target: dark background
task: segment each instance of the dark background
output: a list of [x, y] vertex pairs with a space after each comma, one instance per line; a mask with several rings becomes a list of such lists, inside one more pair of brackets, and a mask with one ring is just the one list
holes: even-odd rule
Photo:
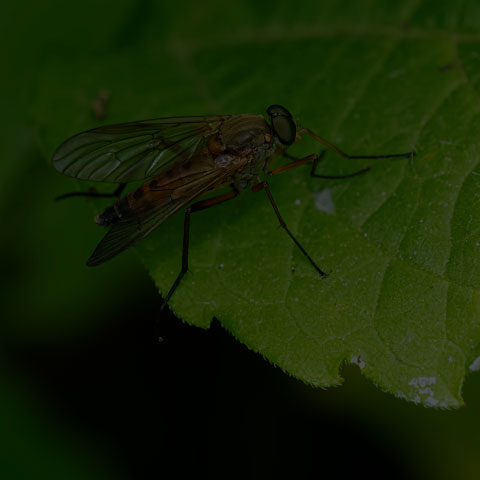
[[[38, 75], [53, 56], [94, 58], [150, 41], [166, 42], [168, 36], [192, 27], [195, 35], [208, 35], [213, 27], [228, 28], [221, 20], [229, 9], [221, 4], [120, 2], [114, 4], [46, 2], [39, 6], [33, 1], [2, 9], [3, 98], [2, 155], [0, 168], [2, 225], [2, 298], [0, 410], [0, 476], [7, 479], [60, 478], [116, 478], [169, 477], [189, 471], [215, 478], [235, 477], [272, 478], [287, 474], [298, 477], [367, 475], [394, 478], [477, 478], [480, 470], [479, 446], [480, 386], [477, 376], [470, 377], [463, 392], [467, 407], [451, 412], [423, 409], [381, 392], [361, 376], [356, 366], [344, 366], [344, 386], [327, 390], [314, 389], [292, 378], [233, 339], [216, 321], [205, 331], [187, 325], [169, 313], [160, 316], [160, 296], [133, 251], [100, 270], [87, 269], [83, 264], [98, 239], [98, 231], [91, 222], [92, 208], [88, 201], [78, 200], [54, 204], [54, 196], [77, 187], [75, 183], [56, 174], [48, 163], [31, 110], [38, 88]], [[268, 17], [268, 5], [252, 21], [259, 22]]]

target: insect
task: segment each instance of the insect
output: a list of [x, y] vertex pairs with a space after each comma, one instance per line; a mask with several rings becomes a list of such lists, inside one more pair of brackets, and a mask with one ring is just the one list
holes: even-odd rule
[[[179, 210], [185, 208], [182, 259], [180, 272], [163, 300], [162, 309], [166, 306], [188, 269], [188, 258], [191, 214], [228, 201], [249, 188], [254, 192], [265, 191], [281, 226], [322, 278], [328, 276], [318, 266], [288, 228], [281, 215], [266, 181], [260, 181], [260, 174], [275, 175], [306, 164], [312, 163], [310, 174], [314, 177], [335, 179], [352, 177], [369, 171], [368, 167], [347, 175], [333, 176], [316, 174], [316, 168], [327, 150], [298, 159], [287, 153], [287, 148], [306, 134], [343, 157], [349, 159], [370, 159], [400, 157], [411, 158], [415, 152], [383, 155], [349, 155], [308, 129], [297, 125], [289, 111], [280, 105], [271, 105], [267, 110], [267, 119], [262, 115], [249, 114], [171, 117], [105, 126], [82, 132], [68, 139], [57, 148], [52, 159], [53, 166], [63, 174], [84, 180], [118, 183], [118, 187], [113, 193], [75, 192], [62, 195], [58, 199], [75, 196], [118, 197], [114, 204], [95, 217], [96, 224], [110, 228], [87, 261], [87, 265], [94, 266], [102, 264], [139, 242]], [[142, 185], [120, 198], [126, 183], [146, 179]], [[271, 159], [282, 155], [291, 161], [270, 171]], [[230, 191], [202, 200], [196, 200], [204, 194], [222, 187], [229, 187]]]

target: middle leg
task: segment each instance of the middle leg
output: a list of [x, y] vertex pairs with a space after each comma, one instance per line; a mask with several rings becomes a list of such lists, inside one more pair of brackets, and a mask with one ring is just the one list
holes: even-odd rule
[[181, 270], [167, 294], [161, 306], [161, 311], [163, 311], [188, 269], [188, 253], [189, 247], [190, 225], [190, 217], [191, 213], [206, 209], [218, 205], [235, 197], [239, 194], [235, 191], [233, 191], [201, 201], [195, 203], [188, 207], [185, 213], [184, 222], [184, 230], [182, 254], [182, 265]]

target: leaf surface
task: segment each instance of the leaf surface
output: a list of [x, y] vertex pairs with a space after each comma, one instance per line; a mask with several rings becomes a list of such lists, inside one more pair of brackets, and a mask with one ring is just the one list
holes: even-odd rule
[[[396, 6], [382, 2], [331, 2], [306, 6], [269, 8], [251, 4], [228, 6], [224, 22], [217, 24], [211, 17], [189, 15], [180, 26], [178, 14], [169, 11], [172, 27], [155, 43], [154, 24], [147, 24], [137, 43], [114, 54], [97, 58], [52, 58], [45, 66], [33, 110], [46, 156], [66, 137], [92, 126], [90, 103], [101, 87], [112, 92], [107, 123], [177, 115], [241, 113], [262, 113], [271, 104], [283, 104], [305, 125], [349, 153], [359, 155], [417, 151], [413, 160], [345, 160], [330, 152], [320, 167], [321, 174], [342, 175], [371, 165], [369, 174], [345, 180], [320, 180], [309, 177], [308, 168], [294, 170], [269, 180], [271, 191], [289, 228], [329, 277], [322, 280], [282, 230], [264, 193], [248, 192], [233, 201], [191, 216], [190, 269], [169, 304], [179, 317], [188, 322], [206, 328], [215, 316], [235, 337], [289, 373], [313, 385], [324, 387], [340, 383], [339, 369], [344, 361], [358, 364], [364, 374], [383, 389], [413, 402], [444, 408], [462, 405], [461, 390], [466, 373], [477, 368], [480, 351], [480, 180], [479, 151], [480, 11], [471, 4], [408, 1]], [[138, 246], [141, 258], [161, 292], [166, 293], [178, 273], [181, 261], [183, 217], [178, 214]], [[300, 156], [320, 151], [321, 145], [306, 137], [301, 144], [293, 146], [290, 153]]]

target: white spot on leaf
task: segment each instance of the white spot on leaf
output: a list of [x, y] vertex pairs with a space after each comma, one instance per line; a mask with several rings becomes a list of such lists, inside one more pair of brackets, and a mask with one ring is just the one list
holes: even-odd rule
[[469, 367], [469, 370], [473, 372], [473, 371], [477, 371], [480, 370], [480, 356], [473, 361]]
[[440, 402], [433, 397], [431, 395], [424, 400], [424, 404], [427, 406], [429, 406], [433, 407], [438, 406], [439, 403]]
[[409, 380], [408, 384], [416, 389], [417, 393], [414, 398], [414, 403], [420, 403], [423, 399], [423, 403], [427, 406], [437, 406], [439, 402], [434, 397], [434, 390], [430, 387], [436, 384], [436, 377], [425, 377], [416, 377]]
[[362, 355], [357, 355], [356, 357], [355, 355], [350, 358], [351, 363], [358, 365], [361, 370], [366, 366], [364, 365], [366, 365], [361, 356]]
[[421, 387], [423, 388], [430, 385], [435, 385], [436, 383], [436, 377], [434, 376], [432, 377], [416, 377], [411, 379], [408, 383], [409, 385], [417, 387]]
[[336, 215], [336, 210], [331, 195], [330, 191], [328, 188], [319, 192], [314, 195], [315, 207], [320, 210], [332, 215]]

